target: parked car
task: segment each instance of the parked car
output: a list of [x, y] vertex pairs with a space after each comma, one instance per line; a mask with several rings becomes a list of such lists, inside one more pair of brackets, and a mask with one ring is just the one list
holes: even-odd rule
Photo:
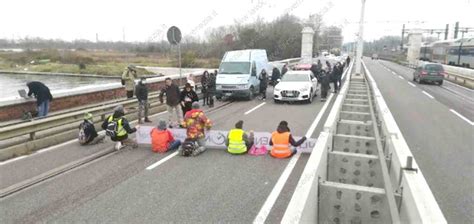
[[371, 58], [373, 61], [374, 59], [377, 60], [378, 58], [378, 54], [373, 54]]
[[413, 81], [416, 81], [420, 83], [427, 82], [437, 83], [438, 85], [442, 85], [444, 78], [444, 69], [442, 65], [437, 63], [422, 63], [418, 65], [413, 74]]
[[308, 70], [301, 70], [299, 71], [288, 71], [274, 88], [274, 99], [275, 103], [279, 103], [283, 101], [305, 101], [311, 103], [314, 97], [317, 96], [318, 88], [317, 80], [312, 72]]

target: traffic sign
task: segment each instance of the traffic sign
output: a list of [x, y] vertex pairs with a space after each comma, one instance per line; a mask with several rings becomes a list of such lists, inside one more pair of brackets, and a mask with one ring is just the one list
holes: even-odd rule
[[167, 38], [170, 44], [175, 45], [179, 44], [181, 40], [181, 31], [175, 26], [173, 26], [169, 28], [167, 32]]

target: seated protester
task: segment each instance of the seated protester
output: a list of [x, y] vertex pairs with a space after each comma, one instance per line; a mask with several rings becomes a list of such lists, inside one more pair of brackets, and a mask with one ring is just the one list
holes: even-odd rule
[[240, 120], [235, 124], [235, 128], [229, 131], [226, 141], [227, 151], [231, 154], [238, 155], [242, 154], [246, 154], [251, 147], [253, 146], [254, 142], [254, 136], [252, 131], [250, 131], [248, 135], [244, 130], [242, 130], [244, 121]]
[[106, 132], [107, 135], [110, 136], [112, 141], [117, 142], [115, 148], [117, 150], [118, 150], [125, 146], [130, 146], [134, 148], [138, 148], [138, 144], [132, 139], [128, 139], [128, 135], [137, 131], [137, 128], [131, 128], [128, 121], [124, 116], [125, 112], [123, 106], [119, 105], [114, 109], [114, 113], [104, 120], [102, 127]]
[[[185, 115], [184, 120], [182, 123], [182, 127], [186, 128], [187, 140], [188, 141], [190, 140], [196, 142], [198, 147], [192, 151], [192, 156], [196, 156], [205, 151], [206, 150], [205, 145], [206, 140], [205, 139], [205, 133], [204, 129], [210, 130], [211, 126], [211, 121], [205, 115], [203, 111], [199, 109], [200, 107], [199, 101], [192, 104], [192, 110], [188, 111]], [[179, 154], [182, 154], [182, 146]], [[183, 145], [187, 142], [185, 141]]]
[[92, 120], [93, 116], [91, 113], [85, 113], [84, 117], [84, 121], [79, 125], [79, 131], [78, 140], [81, 145], [93, 145], [103, 141], [105, 137], [104, 135], [98, 135]]
[[173, 150], [178, 149], [181, 144], [180, 140], [175, 140], [170, 130], [167, 130], [167, 124], [165, 120], [160, 119], [156, 128], [153, 128], [150, 134], [152, 142], [152, 151], [155, 152], [164, 153]]
[[301, 145], [306, 139], [306, 137], [301, 138], [300, 140], [296, 142], [293, 138], [288, 127], [288, 123], [285, 121], [281, 121], [276, 131], [272, 133], [272, 138], [271, 136], [270, 145], [274, 147], [272, 147], [270, 155], [276, 158], [286, 158], [290, 157], [296, 153], [297, 152], [296, 148], [290, 148], [290, 145], [294, 147], [297, 147]]

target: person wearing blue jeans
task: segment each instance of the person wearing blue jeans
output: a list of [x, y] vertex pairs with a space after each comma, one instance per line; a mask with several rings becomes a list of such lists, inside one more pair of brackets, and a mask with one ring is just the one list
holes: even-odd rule
[[49, 109], [49, 104], [53, 99], [49, 89], [46, 85], [41, 82], [35, 81], [31, 82], [28, 82], [27, 85], [29, 89], [28, 96], [32, 98], [32, 94], [37, 99], [37, 103], [38, 117], [42, 117], [47, 116]]

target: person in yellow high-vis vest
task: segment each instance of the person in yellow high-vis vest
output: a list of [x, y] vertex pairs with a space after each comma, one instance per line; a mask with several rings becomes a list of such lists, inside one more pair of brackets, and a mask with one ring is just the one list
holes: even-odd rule
[[271, 137], [270, 144], [272, 147], [270, 155], [276, 158], [288, 158], [297, 153], [296, 147], [300, 146], [306, 139], [306, 137], [302, 137], [299, 141], [295, 141], [293, 137], [290, 132], [287, 121], [281, 121], [278, 126], [277, 131], [273, 132]]
[[231, 154], [238, 155], [242, 154], [246, 154], [250, 148], [251, 148], [254, 142], [254, 136], [252, 131], [251, 131], [247, 134], [243, 129], [243, 121], [241, 120], [235, 124], [235, 128], [230, 130], [226, 139], [226, 141], [227, 151]]

